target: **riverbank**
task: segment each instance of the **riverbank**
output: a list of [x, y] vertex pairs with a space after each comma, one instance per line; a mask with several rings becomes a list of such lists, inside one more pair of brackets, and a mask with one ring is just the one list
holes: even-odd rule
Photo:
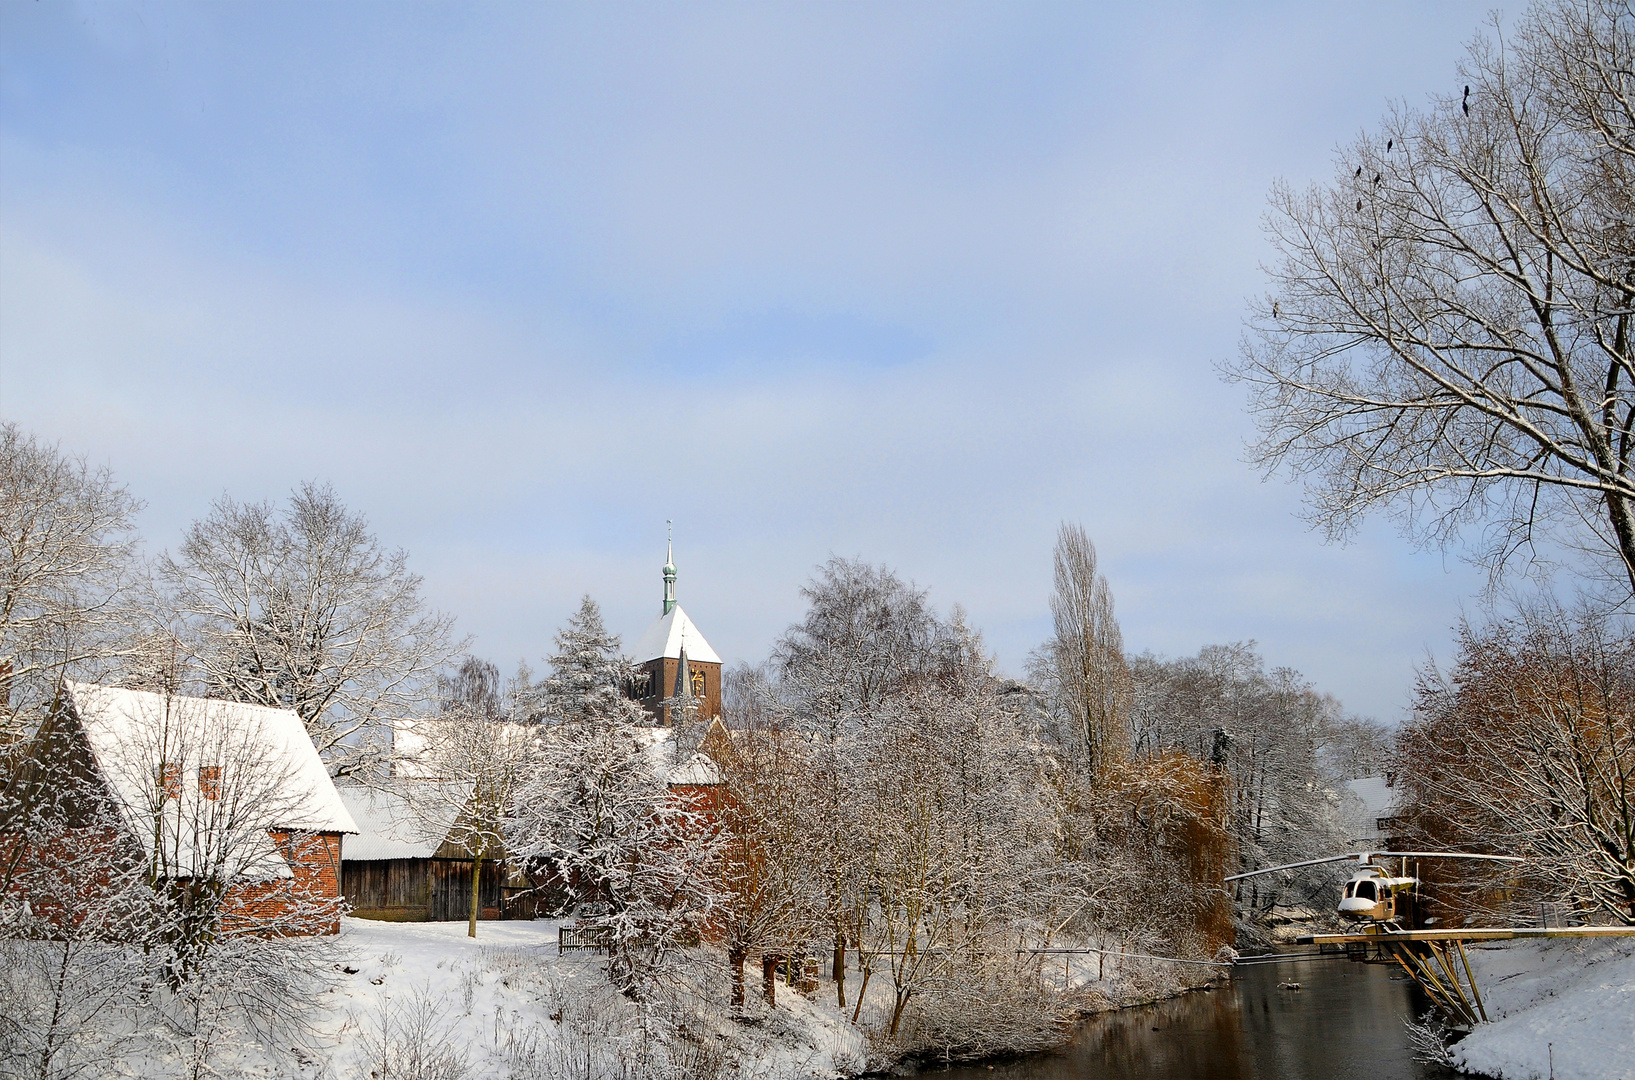
[[[310, 1036], [294, 1054], [270, 1053], [245, 1043], [227, 1072], [242, 1076], [365, 1077], [381, 1072], [388, 1060], [437, 1059], [447, 1076], [543, 1080], [560, 1075], [619, 1076], [636, 1061], [651, 1064], [648, 1076], [822, 1080], [935, 1063], [939, 1055], [907, 1028], [896, 1041], [886, 1037], [892, 998], [883, 975], [877, 972], [858, 1010], [861, 972], [848, 971], [848, 1008], [842, 1010], [827, 977], [807, 996], [779, 984], [776, 1005], [768, 1008], [755, 980], [744, 1010], [729, 1010], [725, 958], [711, 949], [684, 960], [675, 972], [674, 999], [691, 1003], [679, 1009], [646, 1013], [614, 991], [602, 973], [603, 958], [591, 953], [556, 954], [557, 921], [481, 923], [477, 940], [465, 937], [465, 923], [387, 923], [348, 918], [336, 943], [337, 975], [313, 1008]], [[1044, 1009], [1054, 1004], [1063, 1018], [1167, 998], [1212, 979], [1215, 969], [1078, 953], [1052, 959]], [[1035, 1026], [1050, 1028], [1049, 1043], [1059, 1046], [1071, 1029], [1047, 1016]]]
[[1042, 988], [1031, 980], [1026, 998], [938, 1000], [937, 1008], [911, 1008], [896, 1038], [888, 1036], [893, 1000], [888, 975], [876, 971], [858, 1009], [862, 973], [848, 969], [848, 1008], [840, 1008], [832, 981], [825, 977], [809, 995], [778, 984], [775, 1005], [767, 1004], [754, 977], [744, 1007], [732, 1008], [725, 955], [709, 947], [676, 956], [659, 992], [675, 1006], [640, 1006], [617, 992], [604, 975], [605, 958], [590, 952], [557, 953], [558, 920], [483, 922], [472, 940], [464, 922], [394, 923], [345, 918], [339, 936], [313, 942], [321, 985], [277, 1031], [255, 1030], [226, 1014], [200, 1038], [158, 1038], [130, 1029], [109, 1044], [112, 1052], [85, 1069], [89, 1078], [186, 1076], [200, 1063], [209, 1074], [265, 1080], [365, 1080], [372, 1076], [435, 1076], [443, 1080], [551, 1080], [568, 1075], [592, 1078], [637, 1077], [651, 1080], [824, 1080], [943, 1064], [954, 1039], [968, 1046], [973, 1032], [994, 1052], [1060, 1047], [1076, 1028], [1075, 1017], [1172, 997], [1215, 976], [1214, 968], [1091, 954], [1050, 956]]
[[1530, 1080], [1552, 1076], [1560, 1080], [1628, 1080], [1635, 1075], [1635, 939], [1613, 939], [1596, 941], [1517, 941], [1468, 950], [1491, 1023], [1481, 1025], [1451, 1050], [1454, 1067], [1500, 1080]]

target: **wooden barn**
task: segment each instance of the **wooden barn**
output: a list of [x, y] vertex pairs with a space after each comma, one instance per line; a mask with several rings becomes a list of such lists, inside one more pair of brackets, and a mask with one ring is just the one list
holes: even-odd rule
[[0, 844], [18, 871], [9, 879], [39, 893], [53, 892], [55, 878], [80, 872], [86, 855], [109, 862], [106, 882], [116, 863], [141, 865], [150, 880], [219, 883], [226, 887], [221, 926], [229, 933], [326, 934], [339, 932], [342, 836], [357, 831], [298, 715], [289, 710], [155, 692], [69, 682], [35, 737], [16, 752], [16, 765], [8, 770]]
[[[470, 918], [472, 858], [447, 838], [469, 784], [434, 780], [399, 780], [390, 791], [358, 787], [341, 787], [341, 798], [360, 828], [357, 836], [349, 839], [342, 854], [341, 888], [355, 916], [386, 921], [450, 921]], [[532, 911], [508, 899], [507, 870], [503, 860], [484, 860], [479, 872], [479, 920], [532, 916]]]

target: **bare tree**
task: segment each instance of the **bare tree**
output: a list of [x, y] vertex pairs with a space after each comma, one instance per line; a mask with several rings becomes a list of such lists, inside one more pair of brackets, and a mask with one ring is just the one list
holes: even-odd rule
[[721, 927], [732, 981], [732, 1005], [744, 1005], [744, 965], [750, 953], [783, 951], [794, 957], [824, 923], [820, 863], [804, 825], [803, 803], [810, 790], [806, 782], [807, 744], [790, 731], [762, 726], [736, 732], [725, 745], [710, 745], [707, 752], [720, 768], [723, 794], [710, 809], [721, 828], [722, 845], [717, 880], [721, 893], [715, 919]]
[[[1331, 852], [1346, 840], [1346, 827], [1337, 793], [1342, 784], [1342, 756], [1357, 738], [1354, 721], [1347, 721], [1337, 700], [1316, 690], [1297, 672], [1285, 667], [1268, 671], [1251, 641], [1206, 647], [1195, 656], [1171, 661], [1143, 655], [1133, 663], [1138, 741], [1141, 758], [1160, 758], [1178, 751], [1207, 764], [1224, 780], [1223, 803], [1237, 861], [1245, 868], [1286, 863]], [[1249, 908], [1269, 907], [1296, 888], [1304, 901], [1332, 888], [1332, 874], [1296, 875], [1289, 888], [1269, 888], [1264, 883], [1251, 885], [1243, 897]]]
[[97, 677], [96, 665], [117, 653], [133, 622], [131, 601], [135, 547], [132, 519], [141, 506], [105, 467], [96, 469], [25, 432], [13, 422], [0, 423], [0, 733], [39, 718], [63, 676]]
[[1130, 671], [1124, 656], [1122, 635], [1114, 613], [1112, 594], [1105, 577], [1098, 573], [1096, 550], [1081, 524], [1061, 524], [1054, 553], [1054, 589], [1050, 601], [1055, 634], [1030, 661], [1030, 673], [1045, 690], [1053, 712], [1064, 721], [1072, 737], [1067, 742], [1092, 771], [1121, 759], [1129, 750]]
[[791, 723], [814, 739], [812, 828], [822, 829], [827, 841], [820, 848], [829, 893], [827, 904], [834, 937], [832, 965], [838, 1004], [844, 1009], [847, 931], [843, 923], [848, 863], [856, 854], [837, 831], [841, 826], [847, 741], [869, 725], [889, 696], [933, 675], [941, 658], [938, 643], [944, 629], [923, 592], [885, 567], [833, 556], [801, 590], [809, 605], [801, 621], [788, 629], [775, 646], [773, 660]]
[[1394, 506], [1417, 539], [1446, 545], [1473, 521], [1488, 525], [1476, 554], [1497, 578], [1512, 555], [1551, 535], [1597, 556], [1624, 603], [1635, 593], [1635, 414], [1635, 184], [1635, 12], [1622, 0], [1533, 6], [1507, 44], [1497, 30], [1473, 43], [1459, 69], [1464, 90], [1434, 98], [1426, 111], [1395, 107], [1375, 131], [1342, 150], [1334, 182], [1301, 193], [1281, 182], [1272, 190], [1267, 230], [1277, 253], [1271, 294], [1254, 306], [1241, 356], [1225, 373], [1249, 384], [1261, 435], [1251, 454], [1266, 467], [1286, 465], [1307, 478], [1312, 518], [1333, 536], [1348, 535], [1367, 510]]
[[[1399, 750], [1400, 785], [1409, 796], [1405, 814], [1422, 838], [1471, 850], [1493, 850], [1529, 859], [1519, 887], [1507, 885], [1493, 914], [1517, 914], [1516, 902], [1564, 901], [1579, 909], [1635, 924], [1635, 637], [1599, 615], [1540, 604], [1481, 628], [1461, 626], [1458, 661], [1449, 673], [1427, 669], [1419, 686], [1414, 719], [1402, 732]], [[1476, 874], [1471, 868], [1455, 868], [1448, 873]]]
[[348, 511], [330, 487], [307, 483], [294, 493], [287, 508], [279, 512], [269, 503], [239, 504], [223, 496], [208, 517], [191, 525], [176, 556], [162, 555], [156, 567], [183, 637], [214, 694], [242, 702], [292, 708], [300, 715], [334, 775], [366, 774], [378, 768], [388, 748], [390, 724], [418, 714], [433, 696], [436, 674], [463, 646], [451, 640], [453, 618], [428, 610], [420, 593], [421, 579], [408, 570], [406, 552], [383, 550], [362, 516]]
[[416, 724], [415, 734], [422, 747], [414, 762], [414, 772], [435, 782], [407, 781], [399, 786], [411, 810], [434, 843], [451, 845], [472, 859], [468, 937], [477, 937], [482, 863], [506, 858], [503, 830], [519, 787], [527, 777], [534, 750], [534, 734], [529, 726], [511, 722], [501, 690], [499, 671], [492, 663], [468, 656], [453, 675], [443, 680], [440, 716]]

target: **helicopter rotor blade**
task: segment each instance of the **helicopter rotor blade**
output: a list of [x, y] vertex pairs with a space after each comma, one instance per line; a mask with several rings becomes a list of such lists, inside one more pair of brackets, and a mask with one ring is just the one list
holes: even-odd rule
[[1311, 860], [1253, 871], [1241, 874], [1229, 876], [1223, 879], [1228, 882], [1281, 871], [1329, 863], [1351, 860], [1359, 860], [1366, 857], [1371, 853], [1352, 853]]
[[1431, 852], [1363, 851], [1277, 866], [1226, 877], [1223, 881], [1228, 882], [1288, 870], [1356, 859], [1360, 863], [1376, 857], [1445, 858], [1456, 858], [1515, 863], [1526, 862], [1522, 857], [1454, 852]]
[[1406, 852], [1384, 851], [1370, 853], [1375, 856], [1405, 857], [1418, 858], [1454, 858], [1516, 863], [1521, 863], [1527, 861], [1521, 857], [1453, 852], [1424, 852], [1412, 851]]

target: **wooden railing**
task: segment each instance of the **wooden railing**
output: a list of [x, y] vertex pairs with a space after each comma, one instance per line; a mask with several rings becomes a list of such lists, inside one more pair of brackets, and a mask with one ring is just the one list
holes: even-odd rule
[[559, 955], [571, 951], [609, 952], [609, 928], [590, 926], [565, 926], [559, 927]]

